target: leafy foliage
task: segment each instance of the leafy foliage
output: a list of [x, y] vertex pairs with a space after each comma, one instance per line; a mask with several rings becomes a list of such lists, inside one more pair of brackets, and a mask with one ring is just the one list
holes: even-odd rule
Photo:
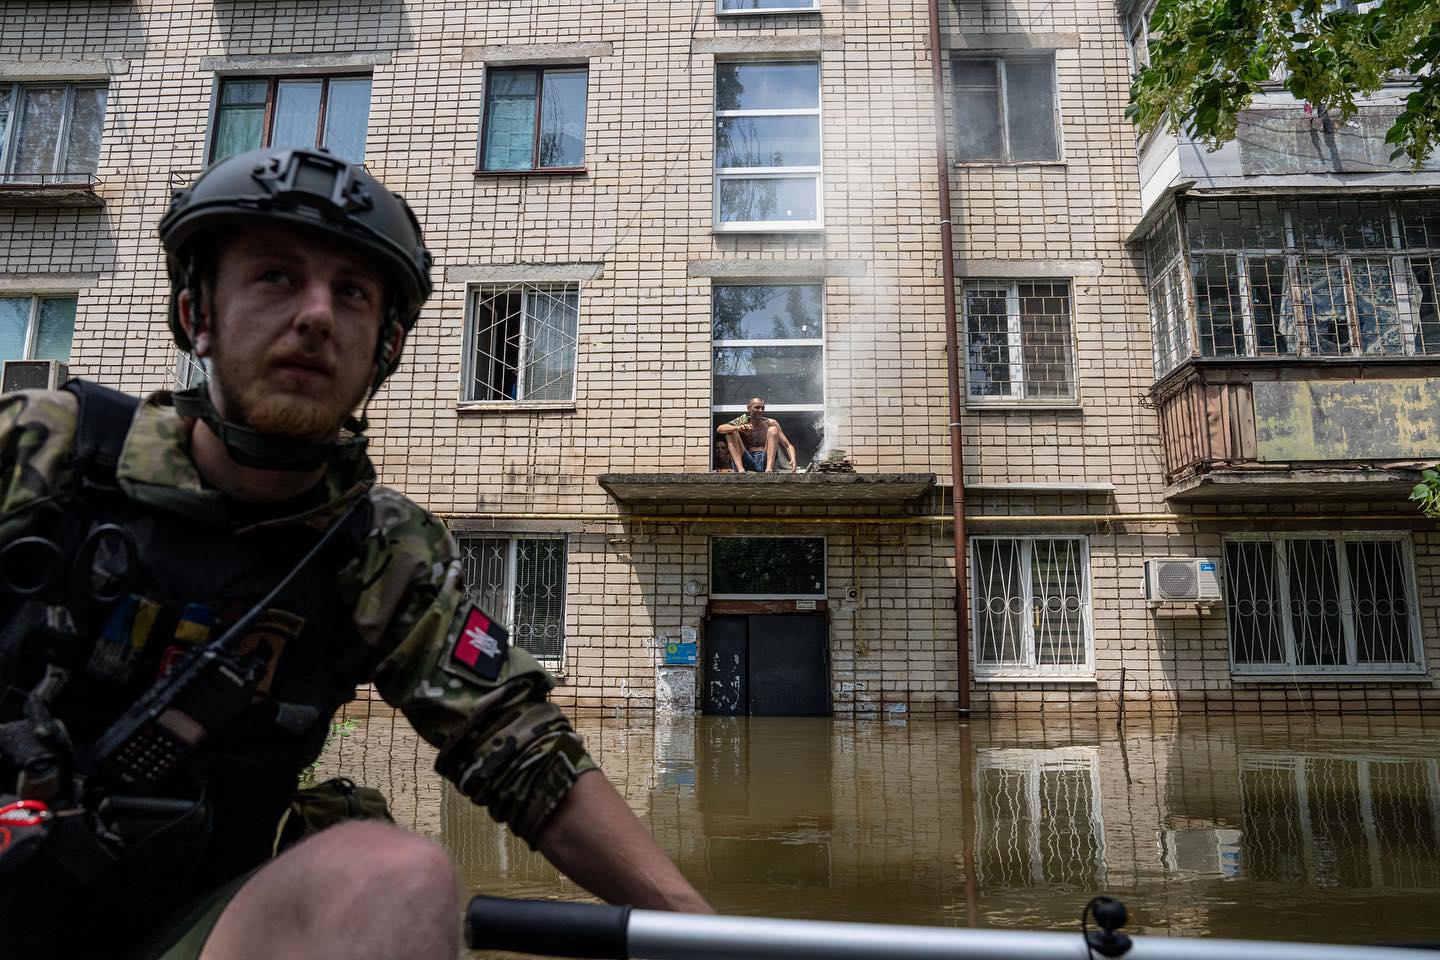
[[1283, 87], [1298, 99], [1344, 121], [1356, 112], [1357, 100], [1374, 93], [1394, 74], [1409, 75], [1417, 85], [1385, 138], [1394, 148], [1392, 159], [1405, 155], [1416, 168], [1440, 146], [1440, 54], [1440, 0], [1381, 0], [1371, 3], [1337, 0], [1159, 0], [1151, 19], [1150, 65], [1141, 71], [1132, 87], [1129, 115], [1144, 134], [1162, 125], [1216, 148], [1235, 136], [1238, 116], [1267, 82], [1284, 75]]
[[1425, 517], [1440, 519], [1440, 473], [1435, 469], [1427, 469], [1422, 472], [1421, 482], [1414, 487], [1409, 499], [1417, 502], [1422, 513]]

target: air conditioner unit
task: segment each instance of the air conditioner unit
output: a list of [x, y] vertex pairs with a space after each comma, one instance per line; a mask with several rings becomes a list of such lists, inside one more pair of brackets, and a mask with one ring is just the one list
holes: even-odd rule
[[1211, 602], [1220, 600], [1219, 564], [1216, 560], [1201, 558], [1170, 558], [1151, 558], [1144, 562], [1145, 580], [1145, 599], [1151, 603], [1174, 602]]
[[3, 363], [3, 371], [0, 375], [0, 394], [27, 389], [56, 389], [69, 380], [67, 363], [55, 360], [10, 360]]

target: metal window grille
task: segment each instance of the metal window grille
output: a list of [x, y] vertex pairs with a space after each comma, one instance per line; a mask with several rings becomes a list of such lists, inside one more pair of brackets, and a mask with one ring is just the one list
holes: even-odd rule
[[547, 285], [516, 283], [500, 286], [473, 287], [470, 298], [468, 366], [463, 399], [473, 401], [574, 401], [576, 375], [579, 289], [577, 284]]
[[974, 639], [977, 673], [1085, 674], [1093, 670], [1087, 542], [1082, 538], [973, 538], [972, 547]]
[[[1440, 323], [1436, 303], [1436, 266], [1440, 251], [1440, 199], [1188, 200], [1182, 205], [1184, 251], [1169, 217], [1153, 230], [1146, 244], [1157, 377], [1191, 356], [1320, 356], [1327, 357], [1440, 353]], [[1172, 274], [1171, 263], [1176, 256], [1184, 259], [1188, 293]]]
[[458, 539], [467, 597], [508, 629], [514, 643], [548, 666], [557, 667], [563, 663], [566, 568], [566, 546], [563, 538], [462, 537]]
[[0, 183], [61, 183], [88, 182], [97, 169], [108, 89], [106, 83], [0, 83]]
[[1338, 537], [1248, 538], [1225, 541], [1225, 591], [1233, 664], [1236, 673], [1339, 672], [1415, 672], [1421, 668], [1419, 612], [1408, 539], [1344, 536]]
[[974, 398], [1066, 400], [1075, 397], [1075, 373], [1070, 288], [1068, 281], [1003, 283], [967, 280], [964, 299], [965, 325], [967, 341], [969, 393]]
[[1372, 756], [1245, 754], [1239, 759], [1243, 823], [1241, 861], [1247, 879], [1328, 888], [1369, 888], [1440, 889], [1440, 763], [1436, 759]]
[[977, 838], [976, 861], [978, 880], [987, 889], [1021, 889], [1062, 885], [1082, 889], [1103, 888], [1106, 878], [1104, 828], [1100, 813], [1101, 798], [1097, 754], [1092, 748], [1058, 748], [1042, 750], [980, 750], [977, 756]]

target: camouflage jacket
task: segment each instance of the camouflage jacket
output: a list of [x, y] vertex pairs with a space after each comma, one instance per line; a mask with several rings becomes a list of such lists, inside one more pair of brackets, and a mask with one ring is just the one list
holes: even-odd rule
[[[460, 564], [452, 538], [440, 522], [396, 491], [375, 484], [373, 466], [360, 451], [328, 469], [323, 504], [296, 515], [252, 525], [304, 525], [323, 532], [361, 495], [371, 500], [373, 523], [355, 558], [340, 568], [340, 595], [358, 597], [353, 608], [353, 633], [365, 647], [364, 667], [383, 699], [403, 712], [421, 736], [439, 749], [435, 769], [531, 844], [579, 774], [596, 767], [562, 713], [545, 699], [554, 682], [523, 649], [500, 649], [486, 632], [489, 620], [465, 598]], [[77, 410], [76, 397], [65, 391], [27, 391], [0, 397], [0, 545], [12, 539], [27, 510], [70, 489]], [[189, 431], [167, 392], [158, 392], [142, 402], [127, 434], [115, 476], [126, 497], [146, 508], [226, 526], [227, 500], [220, 492], [204, 485], [189, 453]], [[230, 524], [237, 535], [248, 528]]]

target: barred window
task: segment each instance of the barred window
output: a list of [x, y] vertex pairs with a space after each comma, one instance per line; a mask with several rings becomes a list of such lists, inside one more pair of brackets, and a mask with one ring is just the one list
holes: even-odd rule
[[1001, 538], [979, 537], [972, 539], [973, 629], [977, 674], [1035, 673], [1073, 676], [1093, 673], [1087, 541], [1080, 537], [1040, 538]]
[[1165, 217], [1146, 240], [1156, 373], [1160, 377], [1192, 355], [1204, 357], [1366, 356], [1440, 353], [1440, 320], [1437, 316], [1435, 270], [1440, 251], [1440, 200], [1361, 199], [1184, 201], [1178, 233], [1174, 216]]
[[1399, 537], [1349, 535], [1279, 538], [1236, 538], [1225, 542], [1226, 603], [1234, 672], [1238, 674], [1304, 672], [1418, 672], [1421, 668], [1419, 615], [1409, 541]]
[[967, 344], [969, 396], [974, 399], [1033, 400], [1072, 400], [1075, 396], [1075, 373], [1070, 288], [1068, 281], [1022, 282], [967, 281], [963, 305]]
[[578, 284], [544, 285], [516, 283], [472, 287], [469, 302], [467, 365], [463, 401], [515, 402], [574, 401], [579, 293]]
[[507, 627], [513, 644], [524, 649], [547, 667], [558, 669], [564, 661], [564, 617], [566, 582], [566, 544], [563, 538], [462, 537], [458, 538], [467, 597], [493, 618]]

